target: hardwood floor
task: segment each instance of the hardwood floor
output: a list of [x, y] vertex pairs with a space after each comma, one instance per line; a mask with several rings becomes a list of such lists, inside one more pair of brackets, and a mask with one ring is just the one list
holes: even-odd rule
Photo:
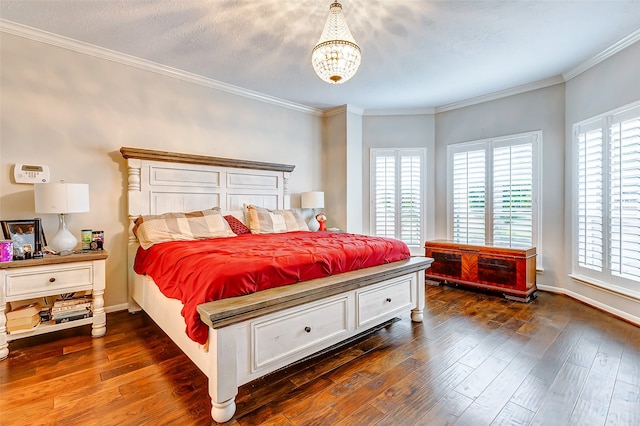
[[[428, 286], [424, 323], [411, 323], [407, 315], [354, 342], [241, 387], [237, 399], [237, 413], [228, 425], [555, 425], [640, 425], [640, 328], [563, 296], [540, 292], [536, 301], [524, 304], [462, 289]], [[120, 425], [211, 424], [206, 378], [145, 314], [130, 315], [123, 312], [108, 314], [108, 332], [104, 338], [91, 339], [88, 326], [11, 342], [9, 358], [0, 362], [0, 425]]]

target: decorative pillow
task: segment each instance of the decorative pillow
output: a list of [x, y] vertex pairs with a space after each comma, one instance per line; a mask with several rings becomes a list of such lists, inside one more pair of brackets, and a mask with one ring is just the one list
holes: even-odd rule
[[246, 208], [249, 228], [253, 234], [279, 233], [297, 231], [309, 231], [308, 227], [301, 215], [297, 211], [291, 210], [270, 210], [251, 205], [245, 205]]
[[186, 213], [167, 213], [160, 215], [148, 215], [138, 217], [134, 224], [133, 231], [142, 247], [147, 249], [157, 243], [173, 241], [184, 241], [225, 237], [235, 237], [236, 235], [231, 229], [219, 209], [213, 209]]
[[252, 231], [243, 223], [239, 219], [232, 215], [226, 215], [224, 217], [229, 225], [232, 231], [237, 235], [248, 234]]

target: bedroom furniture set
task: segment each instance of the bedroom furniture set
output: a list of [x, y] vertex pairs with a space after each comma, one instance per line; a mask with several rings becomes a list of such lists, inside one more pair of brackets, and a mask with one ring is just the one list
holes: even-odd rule
[[[235, 398], [239, 386], [353, 337], [410, 310], [412, 320], [418, 322], [423, 320], [425, 272], [433, 260], [426, 257], [410, 257], [406, 246], [386, 239], [343, 233], [313, 233], [305, 230], [307, 226], [290, 206], [287, 185], [294, 166], [123, 147], [120, 151], [127, 160], [126, 182], [129, 220], [128, 267], [129, 311], [144, 310], [200, 369], [208, 377], [213, 419], [220, 423], [230, 420], [235, 412]], [[224, 227], [237, 221], [252, 231], [238, 236]], [[242, 265], [240, 257], [246, 255], [255, 268], [251, 270]], [[221, 238], [198, 239], [202, 232]], [[217, 273], [228, 274], [223, 277], [210, 278]], [[243, 272], [239, 275], [230, 275], [235, 270]], [[197, 276], [196, 284], [187, 282]]]

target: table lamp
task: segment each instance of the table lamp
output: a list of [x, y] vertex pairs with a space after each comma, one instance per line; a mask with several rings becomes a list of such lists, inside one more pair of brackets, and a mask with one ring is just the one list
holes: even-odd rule
[[310, 192], [305, 192], [301, 194], [301, 207], [303, 208], [314, 209], [312, 216], [308, 223], [308, 226], [311, 231], [318, 231], [320, 225], [315, 216], [315, 209], [319, 209], [324, 208], [324, 192], [318, 191], [314, 191]]
[[38, 183], [34, 185], [35, 209], [37, 213], [52, 213], [59, 214], [59, 228], [55, 236], [49, 240], [48, 246], [53, 250], [59, 253], [71, 252], [75, 247], [77, 243], [77, 239], [67, 228], [65, 216], [70, 213], [89, 212], [89, 188], [88, 184], [80, 184], [62, 183]]

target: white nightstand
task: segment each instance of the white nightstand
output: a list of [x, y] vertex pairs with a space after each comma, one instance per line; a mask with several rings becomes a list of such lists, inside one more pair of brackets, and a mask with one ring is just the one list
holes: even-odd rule
[[[9, 353], [8, 343], [14, 340], [92, 323], [92, 337], [99, 337], [104, 336], [106, 332], [106, 315], [104, 310], [105, 270], [105, 261], [108, 255], [105, 251], [91, 251], [84, 253], [65, 256], [48, 255], [41, 259], [34, 259], [0, 263], [0, 359], [6, 358]], [[5, 309], [7, 302], [24, 300], [87, 290], [92, 291], [93, 299], [93, 317], [57, 324], [43, 323], [30, 331], [13, 334], [7, 334]]]

